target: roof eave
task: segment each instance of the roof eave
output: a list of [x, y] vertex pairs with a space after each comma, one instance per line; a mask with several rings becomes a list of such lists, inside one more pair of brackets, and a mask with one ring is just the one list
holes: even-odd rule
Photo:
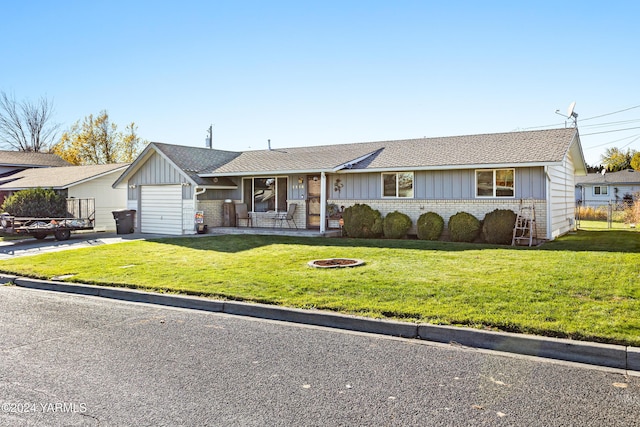
[[119, 172], [128, 167], [128, 165], [124, 165], [120, 167], [112, 169], [113, 170], [103, 172], [99, 174], [79, 180], [79, 181], [72, 182], [68, 184], [66, 184], [64, 188], [68, 188], [82, 184], [86, 182], [106, 176], [110, 174]]
[[561, 165], [563, 163], [559, 161], [547, 162], [508, 163], [478, 164], [442, 165], [422, 166], [399, 166], [395, 167], [354, 169], [344, 169], [335, 172], [340, 173], [358, 173], [381, 172], [404, 171], [408, 170], [415, 171], [449, 170], [482, 169], [514, 168], [519, 167], [537, 167]]
[[324, 169], [277, 170], [232, 172], [197, 174], [202, 178], [209, 178], [227, 176], [227, 177], [258, 176], [287, 175], [324, 173], [371, 173], [408, 170], [416, 171], [421, 170], [427, 171], [432, 170], [442, 170], [483, 169], [508, 168], [521, 167], [533, 167], [554, 166], [561, 165], [562, 161], [547, 161], [545, 162], [509, 163], [480, 164], [443, 165], [425, 166], [399, 166], [380, 168], [376, 168], [350, 169], [346, 168], [340, 169], [336, 168]]
[[154, 143], [149, 143], [145, 148], [137, 157], [118, 178], [112, 185], [112, 188], [116, 188], [118, 186], [136, 172], [140, 168], [153, 153], [153, 151], [160, 152], [160, 150], [156, 149]]
[[568, 152], [571, 156], [573, 160], [574, 168], [574, 172], [576, 176], [586, 176], [588, 172], [579, 136], [578, 130], [576, 129], [573, 140], [569, 148]]
[[197, 185], [194, 187], [198, 189], [215, 190], [234, 190], [238, 188], [238, 186], [232, 186], [212, 185]]
[[112, 188], [116, 188], [131, 176], [137, 172], [153, 154], [155, 152], [163, 158], [173, 167], [180, 172], [180, 173], [191, 185], [195, 186], [198, 184], [179, 167], [175, 163], [175, 162], [164, 153], [152, 142], [147, 145], [134, 162], [130, 164], [127, 168], [112, 185]]
[[594, 181], [590, 182], [580, 182], [576, 183], [576, 186], [593, 185], [597, 186], [612, 185], [620, 185], [620, 186], [624, 185], [633, 186], [640, 185], [640, 181], [636, 182], [619, 182], [613, 181], [609, 182], [605, 181]]
[[43, 186], [27, 187], [23, 186], [17, 187], [6, 187], [0, 186], [0, 191], [20, 191], [24, 190], [28, 188], [40, 188], [56, 190], [64, 190], [68, 188], [68, 186]]
[[59, 167], [63, 167], [63, 165], [58, 166], [54, 165], [27, 164], [9, 163], [0, 163], [0, 166], [7, 167], [14, 167], [35, 168], [44, 168]]
[[307, 169], [285, 170], [248, 171], [226, 172], [221, 172], [201, 173], [197, 175], [202, 178], [227, 177], [261, 176], [286, 175], [309, 174], [322, 173], [322, 172], [329, 173], [334, 172], [333, 168], [328, 169], [322, 168], [324, 169]]

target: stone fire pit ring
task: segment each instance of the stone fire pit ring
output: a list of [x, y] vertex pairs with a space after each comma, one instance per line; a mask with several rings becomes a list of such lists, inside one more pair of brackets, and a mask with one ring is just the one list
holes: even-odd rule
[[337, 268], [354, 267], [366, 264], [364, 261], [359, 259], [343, 258], [331, 258], [329, 259], [321, 259], [309, 261], [308, 264], [310, 267], [319, 268]]

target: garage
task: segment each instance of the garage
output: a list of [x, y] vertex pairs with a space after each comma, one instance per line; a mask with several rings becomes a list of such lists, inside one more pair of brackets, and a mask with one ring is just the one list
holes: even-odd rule
[[152, 233], [178, 235], [183, 234], [182, 225], [183, 220], [182, 215], [182, 185], [161, 185], [157, 186], [141, 186], [140, 221], [141, 233]]

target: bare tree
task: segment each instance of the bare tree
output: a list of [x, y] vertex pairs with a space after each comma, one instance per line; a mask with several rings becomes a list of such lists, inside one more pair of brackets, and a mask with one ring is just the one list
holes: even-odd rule
[[4, 92], [0, 92], [0, 145], [20, 151], [35, 152], [45, 151], [52, 145], [56, 138], [58, 129], [60, 125], [52, 122], [53, 108], [53, 102], [43, 97], [36, 102], [27, 101], [17, 102], [14, 96], [9, 96]]

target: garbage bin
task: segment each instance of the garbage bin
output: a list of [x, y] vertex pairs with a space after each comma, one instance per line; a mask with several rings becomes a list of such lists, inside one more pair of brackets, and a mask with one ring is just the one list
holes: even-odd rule
[[135, 210], [120, 210], [118, 211], [113, 211], [112, 213], [116, 223], [117, 234], [129, 234], [134, 232], [134, 228]]

